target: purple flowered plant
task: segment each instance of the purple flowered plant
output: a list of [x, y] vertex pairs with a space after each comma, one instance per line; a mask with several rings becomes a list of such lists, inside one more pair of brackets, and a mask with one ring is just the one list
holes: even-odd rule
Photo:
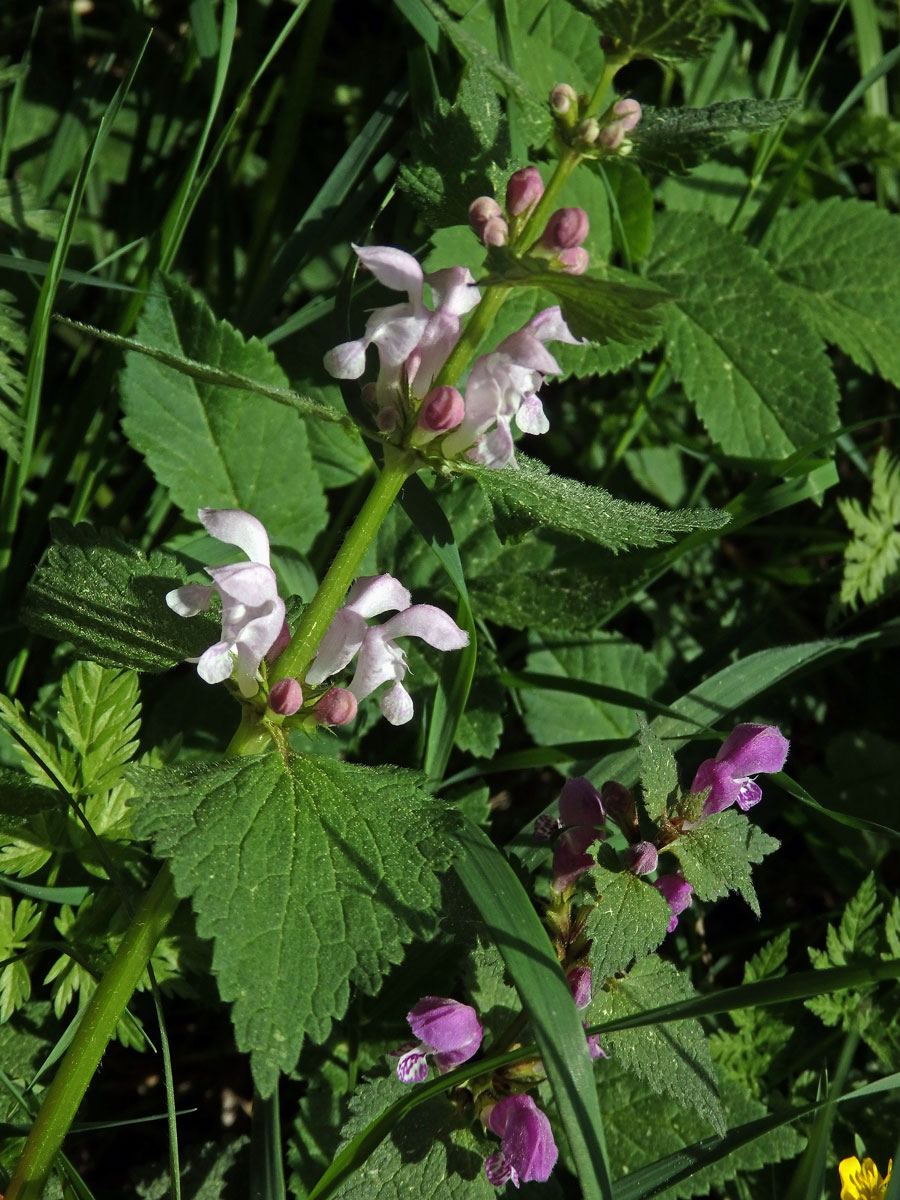
[[418, 1041], [395, 1052], [399, 1059], [396, 1070], [401, 1083], [421, 1083], [427, 1078], [428, 1070], [427, 1056], [431, 1056], [436, 1070], [440, 1074], [466, 1062], [476, 1054], [481, 1044], [483, 1029], [475, 1010], [470, 1006], [449, 998], [428, 996], [421, 999], [409, 1012], [407, 1018]]
[[600, 795], [588, 779], [582, 777], [568, 780], [562, 790], [559, 801], [559, 818], [562, 825], [568, 827], [556, 844], [553, 857], [553, 890], [559, 893], [567, 892], [583, 873], [595, 864], [595, 859], [588, 851], [589, 847], [604, 836], [605, 815]]
[[706, 760], [698, 767], [690, 792], [698, 794], [710, 789], [703, 806], [702, 816], [706, 817], [724, 810], [735, 803], [745, 811], [757, 804], [761, 798], [761, 789], [751, 775], [781, 771], [787, 756], [790, 743], [776, 727], [757, 724], [739, 724], [729, 735], [714, 758]]
[[485, 1169], [488, 1180], [496, 1187], [501, 1187], [511, 1180], [516, 1188], [522, 1182], [548, 1180], [557, 1159], [558, 1153], [549, 1121], [530, 1096], [525, 1094], [506, 1097], [498, 1102], [490, 1111], [487, 1122], [488, 1128], [501, 1138], [501, 1148], [486, 1159]]
[[671, 918], [667, 928], [667, 932], [673, 932], [677, 926], [679, 915], [690, 905], [693, 892], [692, 885], [685, 880], [680, 872], [660, 876], [653, 884], [670, 904]]

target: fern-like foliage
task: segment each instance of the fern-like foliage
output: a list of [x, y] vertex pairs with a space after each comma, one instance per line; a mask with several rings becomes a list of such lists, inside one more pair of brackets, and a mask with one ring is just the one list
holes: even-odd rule
[[839, 509], [853, 537], [844, 550], [844, 570], [840, 596], [841, 602], [855, 608], [859, 600], [868, 605], [882, 596], [889, 581], [897, 572], [900, 561], [900, 531], [896, 528], [900, 521], [900, 463], [883, 447], [877, 455], [873, 469], [871, 501], [867, 512], [856, 499], [838, 499]]
[[8, 291], [0, 290], [0, 449], [18, 461], [21, 446], [22, 424], [19, 413], [25, 384], [22, 362], [25, 353], [27, 337], [21, 316], [14, 304], [14, 298]]

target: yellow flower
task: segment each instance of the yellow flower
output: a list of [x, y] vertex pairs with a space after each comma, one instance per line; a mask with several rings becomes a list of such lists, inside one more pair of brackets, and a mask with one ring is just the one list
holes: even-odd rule
[[839, 1200], [883, 1200], [891, 1173], [892, 1161], [889, 1161], [887, 1172], [883, 1180], [872, 1158], [865, 1158], [862, 1163], [855, 1156], [843, 1159], [839, 1165], [839, 1169], [842, 1188]]

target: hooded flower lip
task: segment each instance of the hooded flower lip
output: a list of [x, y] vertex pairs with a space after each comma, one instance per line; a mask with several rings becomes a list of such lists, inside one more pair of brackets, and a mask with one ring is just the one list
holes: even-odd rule
[[889, 1161], [886, 1175], [883, 1180], [874, 1161], [865, 1157], [861, 1163], [856, 1156], [843, 1159], [839, 1164], [839, 1170], [841, 1185], [840, 1200], [883, 1200], [891, 1177], [892, 1161]]
[[249, 562], [205, 569], [214, 582], [210, 585], [189, 584], [171, 591], [165, 596], [168, 606], [179, 615], [189, 618], [209, 609], [213, 594], [218, 593], [221, 599], [222, 637], [197, 660], [198, 675], [208, 683], [223, 682], [235, 674], [242, 695], [250, 697], [258, 690], [259, 670], [262, 660], [281, 635], [285, 620], [285, 607], [277, 592], [277, 581], [270, 566], [269, 541], [264, 527], [258, 519], [241, 510], [203, 508], [198, 511], [199, 520], [215, 539], [239, 547], [247, 556]]
[[[406, 724], [413, 716], [413, 702], [402, 683], [407, 669], [404, 651], [396, 644], [395, 638], [413, 636], [442, 651], [460, 649], [468, 644], [468, 635], [441, 609], [428, 604], [412, 605], [409, 592], [393, 576], [384, 575], [359, 579], [348, 594], [346, 604], [337, 612], [324, 636], [306, 678], [307, 683], [315, 686], [345, 667], [358, 654], [356, 670], [347, 689], [359, 703], [384, 683], [394, 681], [381, 698], [381, 712], [392, 725]], [[369, 626], [366, 619], [390, 610], [400, 610], [380, 625]]]
[[667, 928], [667, 932], [673, 932], [677, 926], [679, 916], [691, 903], [693, 888], [680, 873], [661, 875], [653, 882], [653, 886], [659, 890], [670, 906], [671, 918]]
[[780, 772], [787, 757], [789, 742], [776, 727], [750, 723], [737, 725], [720, 748], [714, 759], [705, 760], [698, 769], [690, 790], [696, 795], [710, 789], [702, 810], [703, 817], [722, 811], [734, 803], [745, 811], [757, 804], [762, 796], [761, 788], [750, 776], [760, 773]]
[[580, 777], [567, 780], [560, 795], [558, 808], [560, 823], [568, 827], [557, 842], [554, 852], [552, 865], [553, 875], [552, 886], [555, 892], [566, 893], [584, 872], [595, 865], [595, 858], [587, 851], [594, 842], [604, 837], [605, 814], [600, 795], [587, 778]]
[[558, 305], [540, 312], [521, 329], [503, 340], [494, 351], [477, 359], [469, 375], [465, 393], [465, 416], [461, 424], [446, 437], [443, 444], [444, 454], [451, 457], [466, 450], [471, 460], [490, 467], [502, 467], [514, 461], [514, 447], [511, 429], [512, 420], [524, 432], [541, 435], [550, 427], [537, 393], [546, 375], [560, 373], [559, 365], [544, 343], [552, 341], [580, 344], [567, 327]]
[[422, 1082], [427, 1077], [428, 1067], [426, 1056], [431, 1056], [438, 1074], [444, 1073], [467, 1061], [476, 1054], [481, 1044], [483, 1028], [473, 1007], [449, 998], [425, 996], [409, 1012], [407, 1018], [418, 1042], [403, 1048], [399, 1055], [397, 1077], [404, 1083]]
[[486, 1176], [494, 1186], [500, 1187], [510, 1180], [518, 1187], [520, 1182], [547, 1181], [559, 1156], [549, 1121], [528, 1094], [508, 1096], [500, 1101], [490, 1110], [487, 1121], [488, 1128], [502, 1139], [500, 1150], [489, 1156], [485, 1164]]
[[[328, 372], [338, 379], [357, 379], [364, 373], [368, 346], [375, 345], [379, 353], [380, 367], [376, 393], [379, 405], [387, 404], [399, 388], [404, 374], [413, 395], [421, 399], [430, 389], [432, 381], [458, 339], [461, 327], [460, 318], [477, 304], [480, 298], [471, 273], [463, 267], [452, 267], [426, 275], [418, 261], [410, 254], [390, 246], [354, 247], [361, 263], [388, 289], [407, 293], [407, 302], [375, 309], [370, 315], [362, 338], [336, 346], [325, 355], [324, 362]], [[432, 311], [424, 304], [424, 286], [427, 282], [437, 307]]]

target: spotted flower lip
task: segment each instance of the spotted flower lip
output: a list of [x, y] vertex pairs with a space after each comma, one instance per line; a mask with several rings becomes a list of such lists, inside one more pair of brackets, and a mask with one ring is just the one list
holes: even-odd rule
[[745, 811], [757, 804], [763, 794], [752, 775], [781, 771], [786, 759], [790, 743], [775, 726], [745, 723], [737, 725], [720, 748], [714, 759], [709, 759], [700, 764], [690, 789], [695, 795], [710, 789], [702, 808], [702, 818], [724, 810], [735, 803]]
[[260, 663], [282, 634], [285, 620], [285, 604], [278, 595], [275, 575], [270, 565], [269, 541], [264, 525], [256, 518], [243, 510], [200, 508], [197, 516], [212, 537], [242, 550], [250, 561], [205, 569], [214, 582], [209, 585], [189, 584], [166, 593], [166, 604], [180, 616], [191, 617], [208, 609], [214, 594], [219, 593], [222, 606], [222, 637], [197, 659], [187, 660], [197, 663], [198, 674], [206, 682], [212, 684], [226, 681], [234, 673], [242, 695], [249, 697], [258, 691]]
[[394, 1053], [399, 1059], [396, 1070], [399, 1079], [405, 1083], [423, 1082], [427, 1077], [428, 1067], [426, 1056], [431, 1057], [438, 1074], [444, 1073], [467, 1061], [477, 1053], [482, 1041], [483, 1028], [473, 1007], [450, 998], [425, 996], [409, 1012], [407, 1018], [417, 1041]]
[[517, 1188], [521, 1182], [538, 1181], [543, 1182], [548, 1179], [559, 1156], [549, 1121], [529, 1095], [521, 1094], [503, 1098], [491, 1109], [487, 1119], [488, 1128], [501, 1138], [501, 1148], [486, 1159], [485, 1169], [488, 1180], [495, 1186], [500, 1187], [511, 1180]]

